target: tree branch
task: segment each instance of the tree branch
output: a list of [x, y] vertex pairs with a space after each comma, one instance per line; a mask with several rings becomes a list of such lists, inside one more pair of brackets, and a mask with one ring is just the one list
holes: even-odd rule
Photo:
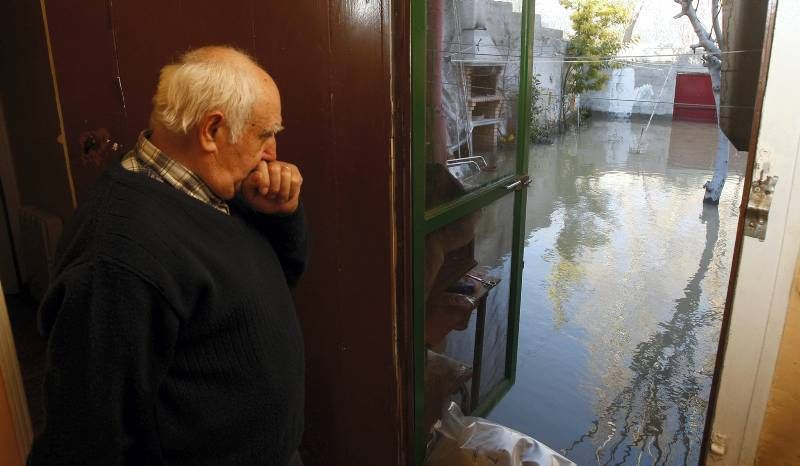
[[681, 12], [680, 12], [673, 17], [674, 19], [678, 19], [683, 16], [684, 16], [683, 7], [683, 2], [680, 0], [672, 0], [676, 3], [679, 4], [682, 8]]
[[692, 4], [691, 0], [673, 0], [681, 6], [681, 13], [676, 18], [683, 16], [687, 16], [699, 40], [699, 46], [705, 49], [707, 53], [707, 59], [710, 61], [721, 61], [721, 51], [717, 44], [710, 36], [697, 15], [696, 7]]
[[633, 30], [634, 30], [639, 17], [647, 1], [641, 1], [637, 10], [635, 14], [630, 22], [626, 28], [625, 33], [623, 39], [623, 44], [626, 45], [632, 41], [633, 37]]
[[723, 40], [721, 32], [720, 19], [719, 19], [721, 11], [720, 4], [720, 0], [712, 0], [712, 25], [716, 41], [721, 47]]

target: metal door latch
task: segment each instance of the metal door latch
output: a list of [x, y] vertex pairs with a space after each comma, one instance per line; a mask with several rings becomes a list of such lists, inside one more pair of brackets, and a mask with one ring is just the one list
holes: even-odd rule
[[751, 237], [757, 238], [763, 242], [765, 239], [769, 212], [775, 187], [778, 180], [778, 176], [764, 176], [764, 171], [762, 168], [758, 180], [754, 179], [751, 184], [750, 194], [745, 214], [745, 227], [744, 234]]
[[485, 286], [486, 288], [491, 289], [495, 287], [498, 283], [498, 282], [490, 278], [489, 279], [485, 279], [476, 275], [468, 273], [469, 274], [466, 274], [467, 277], [477, 281]]
[[520, 177], [516, 180], [505, 187], [508, 190], [520, 190], [529, 186], [532, 182], [532, 178], [528, 175], [523, 175], [525, 176]]
[[725, 456], [727, 448], [727, 435], [722, 434], [715, 432], [711, 436], [710, 450], [711, 454], [719, 458]]

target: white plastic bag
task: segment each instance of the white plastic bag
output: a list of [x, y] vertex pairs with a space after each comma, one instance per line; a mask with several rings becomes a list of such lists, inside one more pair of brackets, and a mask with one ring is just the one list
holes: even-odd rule
[[574, 463], [543, 444], [530, 437], [508, 428], [482, 418], [464, 416], [456, 403], [452, 403], [441, 420], [435, 425], [436, 438], [430, 446], [424, 466], [576, 466]]

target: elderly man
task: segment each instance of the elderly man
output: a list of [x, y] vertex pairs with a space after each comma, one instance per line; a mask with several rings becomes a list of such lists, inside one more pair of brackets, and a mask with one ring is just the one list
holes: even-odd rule
[[50, 338], [45, 391], [46, 424], [29, 457], [29, 464], [99, 464], [284, 465], [298, 462], [296, 454], [303, 428], [304, 361], [302, 338], [289, 290], [306, 266], [306, 238], [304, 218], [299, 202], [302, 179], [296, 166], [277, 160], [276, 135], [283, 127], [278, 89], [270, 76], [245, 54], [227, 47], [206, 47], [189, 52], [161, 70], [151, 121], [152, 130], [142, 133], [134, 150], [112, 165], [99, 180], [92, 197], [79, 208], [60, 242], [56, 278], [40, 307], [40, 325]]

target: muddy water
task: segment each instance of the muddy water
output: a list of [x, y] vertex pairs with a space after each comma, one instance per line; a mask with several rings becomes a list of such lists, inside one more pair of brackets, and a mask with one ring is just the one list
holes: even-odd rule
[[527, 219], [517, 379], [516, 385], [489, 417], [531, 435], [581, 464], [661, 464], [668, 465], [697, 464], [728, 281], [743, 181], [744, 155], [733, 152], [720, 206], [704, 206], [702, 184], [711, 177], [717, 130], [712, 125], [676, 122], [654, 122], [638, 145], [643, 123], [627, 121], [593, 121], [578, 134], [567, 134], [549, 146], [532, 146], [529, 171], [535, 179], [527, 198]]

